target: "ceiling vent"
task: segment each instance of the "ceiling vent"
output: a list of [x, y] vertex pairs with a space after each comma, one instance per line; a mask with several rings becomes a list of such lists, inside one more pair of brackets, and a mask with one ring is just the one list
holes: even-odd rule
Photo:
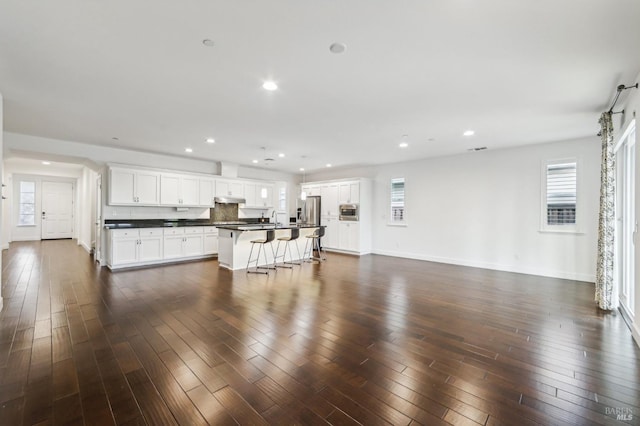
[[474, 147], [476, 148], [471, 148], [467, 149], [467, 151], [474, 152], [476, 151], [480, 151], [487, 150], [487, 147]]

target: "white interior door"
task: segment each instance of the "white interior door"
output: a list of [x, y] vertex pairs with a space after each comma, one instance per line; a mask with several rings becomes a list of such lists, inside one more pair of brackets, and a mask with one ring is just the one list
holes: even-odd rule
[[69, 182], [50, 182], [42, 181], [42, 239], [55, 239], [72, 238], [73, 230], [73, 184]]

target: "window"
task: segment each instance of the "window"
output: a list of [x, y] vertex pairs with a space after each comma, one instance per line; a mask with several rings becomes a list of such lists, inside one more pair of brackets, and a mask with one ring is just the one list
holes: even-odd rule
[[405, 213], [405, 178], [395, 178], [391, 180], [391, 188], [390, 205], [391, 209], [390, 216], [390, 222], [394, 224], [404, 223], [406, 218]]
[[576, 231], [577, 219], [577, 160], [547, 161], [544, 166], [543, 197], [543, 230], [554, 231]]
[[18, 226], [35, 226], [35, 182], [31, 181], [21, 181], [19, 189], [20, 190], [19, 197], [19, 215]]

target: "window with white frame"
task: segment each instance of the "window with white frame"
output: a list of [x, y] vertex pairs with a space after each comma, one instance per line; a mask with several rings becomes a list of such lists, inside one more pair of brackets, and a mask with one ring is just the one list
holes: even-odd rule
[[21, 181], [19, 187], [19, 211], [18, 226], [35, 226], [35, 182], [31, 181]]
[[542, 229], [549, 231], [577, 231], [578, 205], [578, 163], [576, 159], [545, 161], [543, 169], [543, 189], [542, 193], [543, 197], [542, 210]]
[[405, 223], [406, 218], [405, 195], [405, 178], [395, 178], [391, 179], [390, 200], [390, 223], [395, 224], [400, 224]]

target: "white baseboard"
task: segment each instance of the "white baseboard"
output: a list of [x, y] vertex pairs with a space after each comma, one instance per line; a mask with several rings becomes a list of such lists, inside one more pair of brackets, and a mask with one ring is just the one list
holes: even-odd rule
[[637, 325], [632, 323], [630, 326], [633, 338], [637, 346], [640, 347], [640, 330], [637, 326]]
[[12, 238], [12, 242], [15, 241], [39, 241], [42, 239], [38, 237], [37, 238], [33, 237], [18, 237], [16, 238]]
[[595, 282], [595, 274], [587, 274], [563, 271], [557, 271], [547, 270], [529, 267], [523, 267], [515, 265], [506, 265], [487, 262], [464, 259], [447, 258], [414, 253], [377, 250], [372, 250], [373, 254], [427, 261], [487, 269], [501, 271], [518, 273], [565, 279], [579, 281], [585, 281], [591, 283]]
[[82, 242], [78, 242], [79, 245], [83, 248], [89, 253], [91, 253], [91, 249], [90, 247], [85, 244], [87, 243]]

